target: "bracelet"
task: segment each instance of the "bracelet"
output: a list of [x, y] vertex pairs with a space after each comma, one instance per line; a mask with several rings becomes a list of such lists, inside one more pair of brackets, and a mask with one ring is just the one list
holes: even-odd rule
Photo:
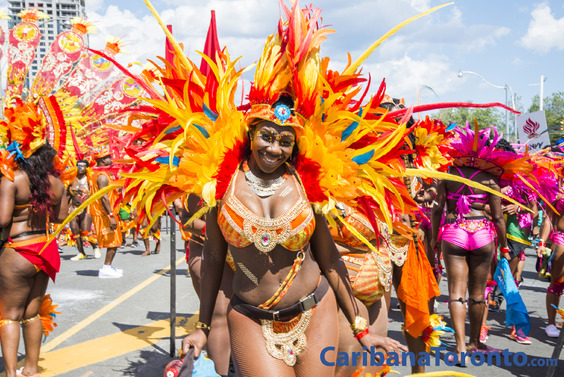
[[199, 329], [211, 331], [211, 325], [209, 325], [205, 323], [198, 321], [194, 324], [195, 329]]
[[353, 336], [358, 340], [359, 340], [365, 336], [369, 333], [369, 329], [368, 328], [360, 332]]
[[539, 247], [545, 247], [546, 245], [545, 241], [541, 240], [539, 240]]
[[503, 247], [505, 248], [500, 248], [500, 251], [505, 254], [505, 253], [509, 253], [510, 251], [511, 250], [507, 247]]
[[351, 329], [355, 335], [356, 335], [368, 329], [368, 320], [360, 316], [356, 316], [353, 323], [350, 325]]
[[206, 235], [206, 224], [204, 224], [203, 228], [201, 230], [202, 235], [205, 237]]
[[113, 218], [116, 216], [112, 213], [108, 215], [109, 218]]

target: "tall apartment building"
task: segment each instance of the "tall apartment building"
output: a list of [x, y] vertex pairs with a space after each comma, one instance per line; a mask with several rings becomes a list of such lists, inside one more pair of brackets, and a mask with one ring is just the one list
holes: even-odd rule
[[38, 49], [37, 47], [35, 58], [29, 70], [26, 86], [29, 86], [29, 80], [33, 80], [37, 72], [41, 68], [41, 63], [55, 37], [62, 31], [70, 29], [70, 19], [74, 17], [84, 17], [85, 13], [85, 0], [8, 0], [8, 11], [11, 18], [8, 23], [9, 30], [22, 20], [17, 15], [21, 10], [35, 8], [43, 12], [51, 18], [47, 20], [39, 20], [38, 25], [42, 35]]

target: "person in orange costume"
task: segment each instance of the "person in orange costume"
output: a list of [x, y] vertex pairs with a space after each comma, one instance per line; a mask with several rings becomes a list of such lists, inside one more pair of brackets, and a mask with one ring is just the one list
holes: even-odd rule
[[[116, 189], [105, 194], [89, 206], [89, 211], [92, 217], [96, 231], [99, 248], [107, 248], [104, 264], [99, 271], [99, 278], [121, 278], [123, 275], [123, 271], [112, 266], [112, 263], [118, 248], [122, 242], [121, 230], [117, 219], [118, 209], [114, 209], [118, 193]], [[107, 172], [100, 170], [94, 170], [92, 180], [92, 195], [111, 184], [112, 179]], [[95, 154], [97, 167], [108, 167], [112, 165], [112, 160], [111, 153], [107, 150], [103, 149]]]

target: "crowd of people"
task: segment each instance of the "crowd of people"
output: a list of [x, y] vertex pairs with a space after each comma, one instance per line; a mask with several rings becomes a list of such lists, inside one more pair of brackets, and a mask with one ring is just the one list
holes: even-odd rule
[[[196, 358], [205, 347], [219, 375], [256, 376], [356, 376], [386, 371], [386, 366], [363, 365], [363, 353], [373, 349], [384, 354], [429, 352], [446, 324], [434, 312], [444, 265], [448, 285], [449, 311], [456, 342], [454, 363], [463, 365], [468, 354], [502, 352], [486, 345], [488, 305], [493, 304], [497, 271], [506, 265], [519, 287], [526, 249], [538, 238], [537, 256], [545, 260], [550, 245], [551, 281], [546, 296], [548, 318], [546, 335], [557, 338], [556, 312], [564, 287], [564, 197], [562, 189], [564, 154], [557, 148], [533, 153], [502, 138], [492, 125], [444, 125], [440, 119], [414, 119], [402, 100], [385, 95], [385, 81], [371, 97], [360, 67], [373, 48], [339, 72], [329, 68], [329, 58], [320, 57], [320, 45], [332, 30], [322, 26], [319, 8], [300, 8], [297, 1], [286, 7], [276, 31], [267, 40], [245, 103], [235, 104], [238, 83], [247, 68], [236, 68], [226, 49], [212, 42], [199, 68], [189, 59], [165, 28], [174, 51], [166, 64], [134, 74], [113, 61], [121, 42], [110, 39], [104, 51], [67, 51], [69, 69], [55, 77], [39, 74], [27, 97], [22, 94], [24, 71], [11, 71], [4, 104], [5, 119], [0, 124], [0, 225], [2, 232], [0, 255], [0, 342], [7, 377], [39, 376], [38, 360], [43, 329], [40, 312], [48, 284], [61, 267], [56, 241], [64, 227], [78, 252], [71, 261], [86, 259], [85, 245], [91, 245], [96, 259], [105, 255], [99, 278], [122, 278], [124, 273], [112, 264], [129, 231], [145, 243], [144, 257], [151, 254], [149, 236], [155, 237], [155, 253], [160, 253], [160, 215], [172, 209], [177, 213], [193, 285], [200, 300], [199, 322], [181, 344], [184, 354], [192, 348]], [[392, 291], [396, 293], [404, 321], [404, 343], [386, 336]], [[514, 319], [510, 337], [520, 344], [530, 344], [528, 320]], [[93, 25], [78, 18], [68, 33], [81, 38]], [[16, 370], [21, 325], [26, 352], [25, 367]], [[39, 11], [21, 12], [22, 23], [35, 28]], [[337, 351], [350, 355], [357, 361], [335, 367]], [[80, 116], [68, 109], [69, 98], [80, 98]], [[119, 91], [121, 101], [102, 101]], [[413, 373], [425, 372], [425, 366], [414, 364]], [[467, 341], [465, 330], [467, 314], [471, 326]], [[22, 63], [11, 53], [10, 64]], [[330, 346], [334, 352], [319, 356]], [[19, 49], [35, 49], [31, 43]]]

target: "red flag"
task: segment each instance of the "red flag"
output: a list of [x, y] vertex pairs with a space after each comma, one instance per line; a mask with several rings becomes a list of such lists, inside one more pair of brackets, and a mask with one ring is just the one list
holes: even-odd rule
[[[221, 51], [218, 39], [216, 26], [215, 11], [211, 9], [211, 18], [209, 27], [204, 48], [203, 53], [208, 56], [211, 60], [215, 61], [216, 57], [216, 52]], [[208, 76], [211, 71], [209, 64], [202, 58], [200, 66], [200, 70], [204, 76]]]
[[[221, 51], [217, 35], [215, 16], [215, 11], [211, 9], [211, 18], [203, 53], [218, 64], [221, 62], [216, 61], [216, 54]], [[205, 88], [205, 92], [210, 94], [210, 101], [209, 106], [211, 110], [217, 113], [216, 102], [216, 97], [215, 93], [218, 86], [218, 81], [206, 60], [202, 58], [200, 68], [203, 75], [207, 77]]]

